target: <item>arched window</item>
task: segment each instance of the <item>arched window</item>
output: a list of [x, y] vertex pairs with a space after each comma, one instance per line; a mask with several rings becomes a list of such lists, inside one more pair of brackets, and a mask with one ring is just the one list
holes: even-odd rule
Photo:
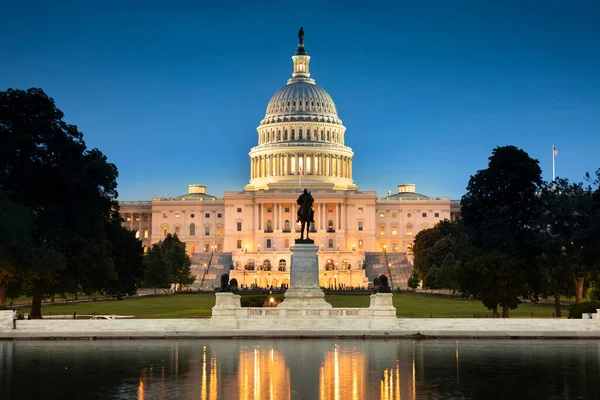
[[290, 222], [289, 220], [285, 220], [284, 225], [284, 231], [289, 232], [290, 232]]
[[281, 131], [278, 131], [277, 134], [277, 141], [281, 141]]
[[333, 270], [335, 269], [335, 265], [333, 259], [328, 259], [326, 262], [325, 270]]
[[286, 130], [284, 130], [284, 141], [287, 141], [288, 139], [288, 131]]
[[248, 270], [254, 270], [255, 268], [255, 261], [252, 259], [248, 259], [247, 264], [246, 262], [245, 269]]
[[333, 220], [329, 219], [331, 220], [328, 220], [328, 231], [333, 231], [334, 227], [334, 225]]
[[351, 269], [351, 265], [349, 259], [343, 259], [342, 264], [342, 269], [347, 270]]
[[406, 229], [406, 234], [408, 235], [412, 235], [412, 228], [413, 230], [412, 224], [410, 221], [408, 224], [407, 222]]
[[271, 232], [272, 232], [273, 228], [272, 227], [272, 222], [271, 220], [267, 220], [266, 227], [266, 231]]
[[291, 140], [295, 140], [295, 131], [293, 128], [291, 131]]
[[189, 229], [189, 234], [190, 236], [194, 236], [195, 234], [195, 228], [196, 228], [194, 223], [191, 223]]
[[190, 244], [190, 252], [192, 255], [195, 251], [195, 246], [194, 244]]
[[163, 236], [167, 236], [168, 232], [168, 228], [167, 226], [163, 226], [162, 230]]
[[278, 270], [281, 271], [285, 271], [286, 269], [286, 260], [282, 259], [280, 259], [278, 265]]
[[270, 271], [271, 269], [271, 265], [270, 260], [266, 259], [263, 262], [262, 267], [261, 269], [266, 271]]

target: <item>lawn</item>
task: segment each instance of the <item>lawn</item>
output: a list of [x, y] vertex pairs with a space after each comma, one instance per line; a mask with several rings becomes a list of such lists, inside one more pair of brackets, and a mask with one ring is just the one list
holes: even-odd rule
[[[174, 318], [207, 317], [211, 315], [211, 309], [214, 305], [215, 299], [212, 294], [206, 294], [188, 293], [182, 294], [159, 296], [146, 296], [117, 300], [60, 304], [44, 304], [42, 309], [43, 315], [72, 315], [74, 311], [79, 315], [130, 315], [140, 318]], [[462, 318], [491, 316], [491, 312], [478, 301], [455, 297], [410, 293], [395, 293], [393, 300], [399, 316], [413, 318], [444, 318], [457, 317]], [[537, 305], [523, 302], [516, 310], [511, 310], [511, 317], [552, 317], [555, 308], [551, 305]], [[335, 307], [369, 307], [369, 295], [327, 295], [325, 299]], [[564, 315], [568, 313], [565, 308]]]

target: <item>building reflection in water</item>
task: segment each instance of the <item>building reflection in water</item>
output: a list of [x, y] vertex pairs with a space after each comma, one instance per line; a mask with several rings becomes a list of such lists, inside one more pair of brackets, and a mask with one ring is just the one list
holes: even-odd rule
[[289, 370], [286, 366], [284, 358], [280, 352], [272, 348], [258, 346], [247, 349], [239, 354], [239, 364], [237, 377], [238, 389], [237, 396], [231, 396], [241, 400], [267, 399], [272, 400], [283, 400], [291, 398], [290, 391], [290, 374]]

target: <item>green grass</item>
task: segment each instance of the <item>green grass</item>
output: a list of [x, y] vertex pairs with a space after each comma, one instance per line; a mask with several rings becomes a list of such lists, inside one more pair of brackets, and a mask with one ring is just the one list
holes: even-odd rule
[[74, 311], [79, 315], [130, 315], [140, 318], [176, 318], [207, 317], [211, 315], [211, 310], [215, 303], [215, 295], [199, 294], [190, 294], [181, 294], [161, 296], [146, 296], [116, 300], [63, 304], [43, 305], [42, 310], [42, 315], [49, 315], [50, 313], [56, 315], [72, 315]]
[[[192, 293], [161, 296], [147, 296], [117, 300], [78, 303], [43, 305], [42, 315], [72, 315], [74, 311], [79, 315], [130, 315], [140, 318], [174, 318], [207, 317], [211, 315], [211, 310], [215, 302], [215, 297], [210, 294], [197, 294]], [[491, 316], [491, 312], [484, 307], [481, 302], [462, 298], [410, 293], [394, 294], [393, 300], [398, 316], [418, 318], [439, 318], [485, 316]], [[511, 310], [511, 317], [526, 317], [545, 318], [552, 317], [554, 310], [552, 305], [537, 305], [523, 302], [516, 310]], [[369, 295], [327, 295], [325, 299], [335, 307], [368, 307], [370, 302]], [[563, 307], [564, 315], [568, 314], [567, 309]]]

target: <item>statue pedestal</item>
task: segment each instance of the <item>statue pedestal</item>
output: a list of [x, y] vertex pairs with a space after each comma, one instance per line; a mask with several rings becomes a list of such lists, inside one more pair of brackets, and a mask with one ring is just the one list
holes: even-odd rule
[[331, 304], [327, 303], [324, 299], [324, 293], [319, 286], [318, 256], [317, 258], [318, 245], [305, 243], [297, 243], [289, 249], [292, 251], [291, 263], [290, 282], [290, 286], [285, 295], [285, 300], [276, 307], [279, 308], [287, 309], [298, 308], [311, 308], [315, 309], [324, 308], [332, 308]]

